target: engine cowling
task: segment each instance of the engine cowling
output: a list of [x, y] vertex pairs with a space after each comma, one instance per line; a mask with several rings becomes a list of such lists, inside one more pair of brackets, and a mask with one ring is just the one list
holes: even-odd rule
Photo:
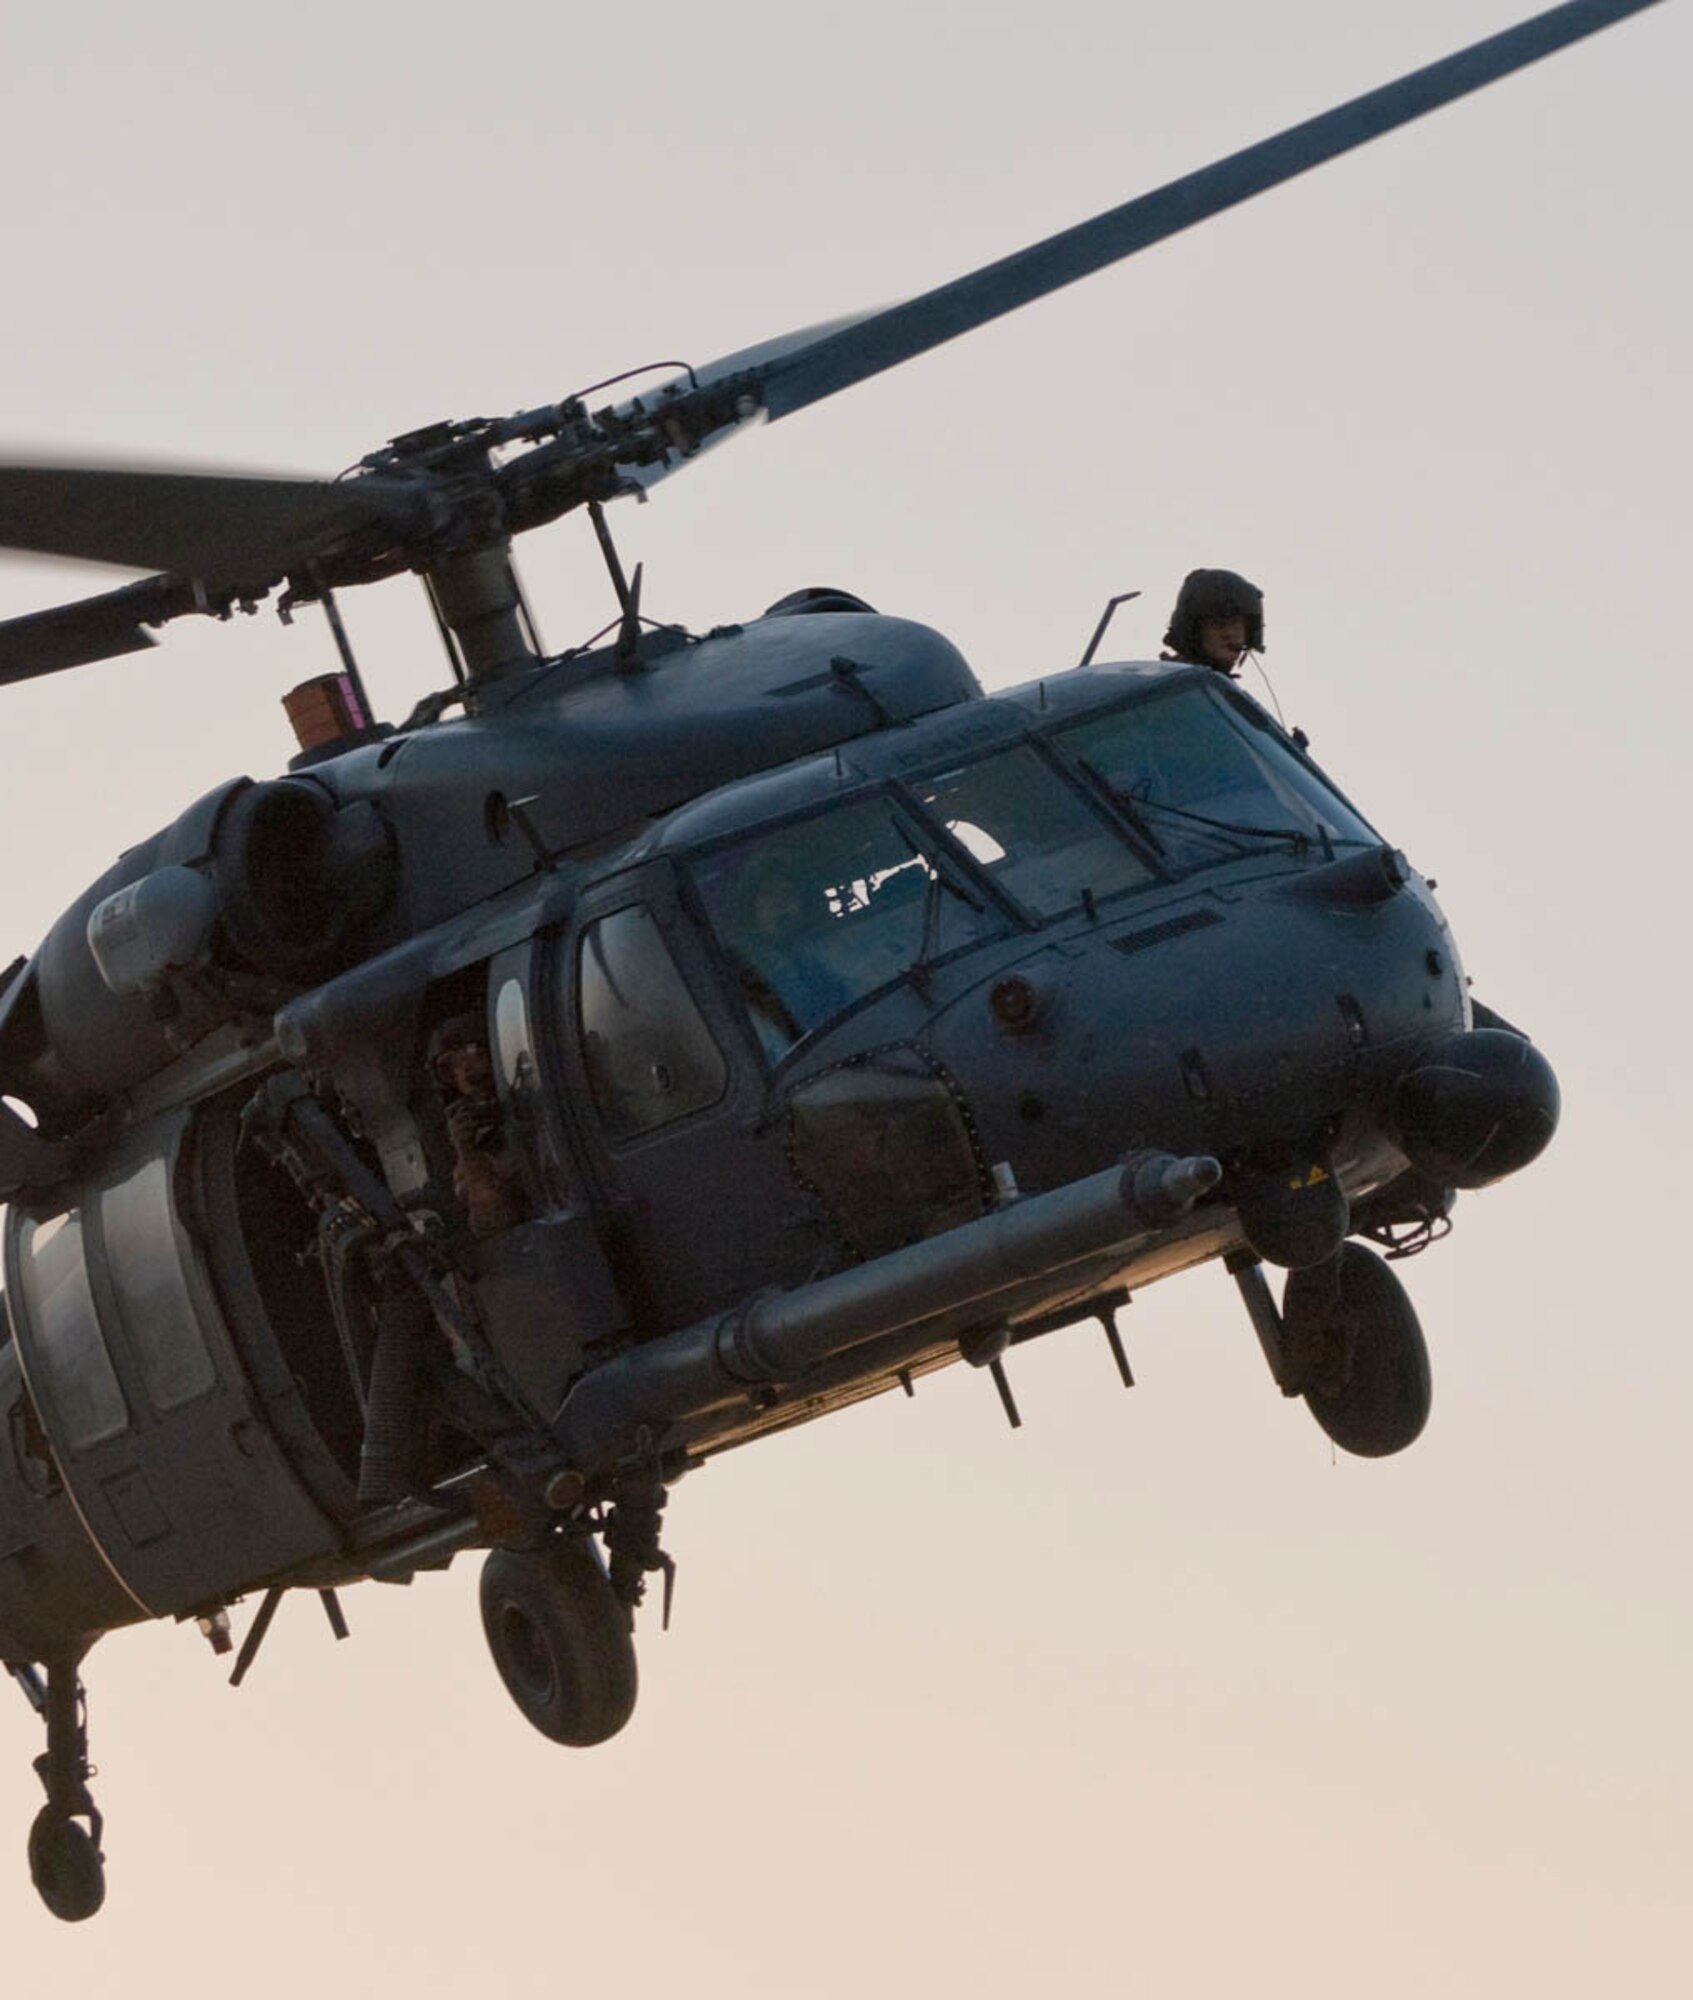
[[391, 901], [396, 874], [391, 833], [378, 807], [366, 800], [342, 806], [309, 777], [255, 782], [241, 777], [209, 794], [162, 832], [132, 849], [63, 914], [0, 1001], [0, 1095], [28, 1108], [44, 1141], [64, 1137], [114, 1095], [145, 1080], [218, 1027], [247, 1018], [265, 1019], [284, 998], [340, 968], [356, 935]]

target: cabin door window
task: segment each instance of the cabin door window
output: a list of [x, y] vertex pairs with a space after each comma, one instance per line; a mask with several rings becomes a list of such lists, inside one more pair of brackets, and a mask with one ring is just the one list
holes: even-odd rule
[[580, 939], [577, 987], [584, 1062], [595, 1103], [609, 1139], [635, 1138], [718, 1103], [728, 1085], [728, 1067], [673, 959], [652, 913], [642, 905], [629, 905], [591, 923]]

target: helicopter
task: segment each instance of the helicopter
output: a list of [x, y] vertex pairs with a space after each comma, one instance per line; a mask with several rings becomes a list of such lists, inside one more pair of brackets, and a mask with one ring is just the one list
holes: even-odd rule
[[[829, 591], [699, 638], [644, 623], [603, 514], [733, 431], [791, 412], [1198, 212], [1430, 107], [1426, 83], [1374, 109], [1164, 201], [908, 307], [729, 358], [604, 411], [583, 400], [395, 439], [335, 486], [17, 468], [0, 478], [5, 542], [159, 570], [150, 580], [0, 631], [9, 679], [136, 650], [170, 617], [231, 611], [280, 586], [290, 607], [410, 569], [423, 574], [455, 664], [454, 687], [395, 729], [373, 720], [353, 663], [296, 698], [303, 747], [287, 778], [221, 787], [126, 857], [69, 910], [0, 996], [10, 1344], [0, 1356], [6, 1439], [0, 1653], [47, 1721], [46, 1805], [31, 1838], [32, 1873], [56, 1914], [89, 1915], [101, 1881], [78, 1667], [97, 1634], [151, 1615], [200, 1620], [217, 1643], [236, 1596], [265, 1592], [236, 1669], [250, 1664], [283, 1592], [394, 1578], [485, 1546], [484, 1615], [499, 1672], [529, 1719], [560, 1741], [599, 1741], [634, 1704], [630, 1612], [665, 1562], [659, 1526], [668, 1487], [704, 1458], [965, 1359], [995, 1373], [1007, 1347], [1115, 1306], [1155, 1278], [1215, 1257], [1231, 1265], [1273, 1370], [1344, 1448], [1378, 1454], [1410, 1443], [1427, 1412], [1427, 1357], [1394, 1275], [1352, 1237], [1404, 1248], [1439, 1232], [1452, 1194], [1527, 1163], [1551, 1134], [1557, 1091], [1533, 1046], [1474, 1007], [1433, 896], [1284, 731], [1224, 678], [1194, 665], [1082, 666], [988, 700], [941, 636]], [[511, 535], [579, 506], [600, 538], [621, 610], [607, 644], [541, 658], [508, 554]], [[1449, 95], [1530, 57], [1516, 30], [1447, 70]], [[1543, 17], [1533, 55], [1632, 9], [1576, 7]], [[1291, 1271], [1278, 1309], [1261, 1266]]]

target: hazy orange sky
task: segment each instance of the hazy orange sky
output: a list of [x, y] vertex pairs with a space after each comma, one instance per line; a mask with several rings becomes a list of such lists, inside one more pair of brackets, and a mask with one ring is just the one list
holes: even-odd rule
[[[1435, 1415], [1402, 1459], [1347, 1461], [1273, 1391], [1230, 1283], [1211, 1269], [1146, 1292], [1126, 1325], [1139, 1388], [1123, 1395], [1097, 1332], [1076, 1329], [1013, 1357], [1025, 1428], [1008, 1432], [987, 1381], [966, 1371], [709, 1466], [675, 1493], [676, 1629], [642, 1631], [643, 1702], [627, 1733], [595, 1753], [555, 1751], [518, 1719], [483, 1651], [472, 1561], [410, 1588], [350, 1592], [351, 1643], [292, 1601], [241, 1694], [190, 1629], [123, 1633], [88, 1662], [112, 1888], [106, 1912], [73, 1932], [39, 1909], [23, 1866], [39, 1732], [20, 1699], [0, 1700], [0, 1912], [10, 1993], [495, 1994], [1020, 1995], [1679, 1995], [1689, 1990], [1693, 1793], [1684, 1162], [1693, 1109], [1686, 1052], [1689, 438], [1686, 108], [1693, 12], [1674, 3], [1057, 299], [731, 449], [614, 521], [653, 614], [706, 628], [823, 581], [948, 631], [993, 686], [1069, 664], [1110, 593], [1140, 586], [1111, 650], [1150, 655], [1182, 572], [1227, 563], [1267, 586], [1270, 668], [1287, 715], [1373, 821], [1438, 882], [1480, 993], [1536, 1034], [1561, 1073], [1567, 1109], [1556, 1148], [1520, 1180], [1461, 1204], [1452, 1240], [1404, 1268], [1435, 1354]], [[918, 0], [820, 14], [750, 1], [622, 14], [488, 4], [433, 21], [394, 6], [94, 5], [10, 20], [0, 78], [9, 309], [0, 321], [0, 447], [334, 472], [386, 437], [437, 417], [517, 409], [656, 356], [707, 356], [947, 278], [1507, 23], [1498, 1], [1048, 4], [1009, 20]], [[330, 659], [317, 622], [173, 626], [158, 653], [3, 693], [0, 804], [9, 838], [0, 956], [23, 950], [116, 853], [226, 776], [276, 772], [290, 750], [277, 696]], [[420, 599], [399, 582], [344, 607], [379, 703], [397, 713], [444, 677]], [[586, 531], [566, 524], [522, 551], [547, 639], [572, 644], [611, 615]], [[8, 561], [0, 617], [116, 579]]]

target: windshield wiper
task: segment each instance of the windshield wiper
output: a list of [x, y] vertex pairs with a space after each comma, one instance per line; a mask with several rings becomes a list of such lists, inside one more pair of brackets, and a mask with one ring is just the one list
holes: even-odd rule
[[1168, 850], [1142, 819], [1145, 814], [1154, 813], [1228, 837], [1228, 844], [1241, 854], [1251, 853], [1251, 847], [1239, 845], [1241, 839], [1279, 844], [1300, 857], [1319, 844], [1327, 858], [1333, 859], [1333, 842], [1326, 829], [1319, 825], [1315, 836], [1301, 828], [1259, 826], [1235, 822], [1181, 807], [1115, 785], [1087, 760], [1077, 760], [1085, 774], [1104, 791], [1113, 804], [1163, 853]]
[[1109, 804], [1113, 806], [1147, 845], [1162, 858], [1168, 855], [1165, 845], [1141, 813], [1139, 801], [1113, 785], [1099, 769], [1087, 759], [1078, 755], [1074, 759], [1081, 772]]
[[[1231, 821], [1143, 796], [1137, 796], [1134, 802], [1140, 810], [1154, 812], [1224, 835], [1284, 846], [1294, 855], [1303, 856], [1320, 842], [1331, 859], [1332, 843], [1321, 828], [1315, 837], [1304, 829], [1284, 827], [1265, 827]], [[1241, 848], [1240, 852], [1250, 852], [1251, 848]]]
[[922, 927], [916, 955], [904, 975], [920, 992], [927, 978], [929, 963], [939, 944], [941, 892], [949, 893], [977, 915], [984, 914], [985, 905], [967, 886], [953, 879], [940, 860], [930, 856], [901, 828], [901, 835], [916, 861], [926, 871]]
[[[1168, 857], [1168, 848], [1144, 816], [1155, 812], [1219, 834], [1271, 840], [1289, 845], [1293, 853], [1307, 852], [1311, 838], [1299, 829], [1262, 828], [1234, 823], [1179, 807], [1117, 785], [1087, 759], [1077, 757], [1077, 764], [1086, 777], [1160, 855]], [[1232, 838], [1226, 844], [1241, 854], [1253, 851]]]

